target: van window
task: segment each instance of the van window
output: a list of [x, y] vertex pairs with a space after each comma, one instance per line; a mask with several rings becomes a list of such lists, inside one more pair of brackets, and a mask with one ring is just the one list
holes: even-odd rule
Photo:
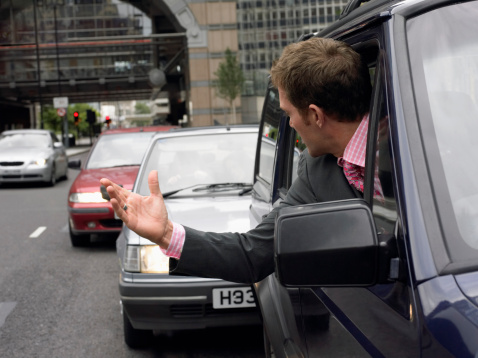
[[[478, 245], [478, 180], [478, 166], [475, 165], [478, 148], [476, 137], [478, 130], [478, 47], [476, 14], [478, 9], [476, 1], [439, 8], [407, 22], [408, 41], [415, 96], [421, 100], [416, 101], [427, 160], [427, 165], [445, 241], [444, 245], [452, 261], [470, 267], [477, 265]], [[418, 35], [434, 28], [434, 41]], [[434, 236], [431, 245], [435, 245], [437, 240]], [[455, 24], [468, 24], [459, 27]], [[459, 269], [463, 273], [463, 265]]]

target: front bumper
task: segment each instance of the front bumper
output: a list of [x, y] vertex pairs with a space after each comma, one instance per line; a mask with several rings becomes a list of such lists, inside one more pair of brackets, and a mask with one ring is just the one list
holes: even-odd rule
[[209, 327], [248, 325], [262, 324], [258, 307], [217, 309], [212, 308], [212, 288], [242, 287], [247, 285], [233, 283], [221, 280], [204, 279], [193, 277], [173, 279], [166, 275], [167, 279], [152, 283], [126, 282], [120, 277], [119, 288], [123, 309], [135, 329], [156, 330], [161, 330], [165, 331], [191, 329], [201, 329]]
[[29, 166], [24, 166], [20, 167], [0, 167], [0, 182], [9, 183], [36, 182], [46, 182], [50, 180], [51, 174], [51, 168], [48, 166], [35, 167]]
[[123, 224], [121, 220], [115, 219], [113, 209], [102, 204], [94, 204], [88, 207], [84, 205], [75, 205], [74, 207], [68, 206], [68, 210], [71, 230], [74, 234], [87, 234], [116, 233], [120, 233]]

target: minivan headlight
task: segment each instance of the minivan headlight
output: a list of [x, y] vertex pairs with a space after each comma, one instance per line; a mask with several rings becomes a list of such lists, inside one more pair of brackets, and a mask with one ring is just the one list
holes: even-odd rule
[[138, 246], [128, 245], [125, 252], [124, 261], [124, 270], [128, 272], [155, 273], [169, 273], [169, 257], [163, 254], [158, 245], [152, 245]]

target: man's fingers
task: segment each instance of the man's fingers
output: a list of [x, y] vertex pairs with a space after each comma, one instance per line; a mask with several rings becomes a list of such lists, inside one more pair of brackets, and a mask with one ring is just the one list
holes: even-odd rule
[[116, 199], [112, 198], [110, 201], [111, 204], [116, 214], [123, 222], [127, 223], [127, 217], [126, 213], [123, 209], [123, 208]]
[[157, 196], [161, 195], [161, 190], [160, 192], [158, 177], [158, 173], [156, 170], [152, 170], [149, 174], [148, 177], [148, 183], [151, 195]]

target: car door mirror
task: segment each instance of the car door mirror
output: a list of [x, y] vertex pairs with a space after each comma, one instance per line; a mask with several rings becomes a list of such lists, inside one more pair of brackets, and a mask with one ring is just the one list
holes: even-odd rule
[[81, 160], [79, 159], [75, 159], [77, 160], [69, 160], [68, 163], [68, 168], [73, 169], [80, 169], [81, 167]]
[[63, 148], [63, 143], [59, 142], [54, 142], [53, 144], [53, 148], [60, 149], [58, 148]]
[[338, 286], [367, 286], [374, 285], [377, 281], [379, 262], [379, 246], [372, 213], [366, 202], [360, 199], [348, 200], [283, 208], [277, 213], [275, 229], [275, 253], [276, 273], [280, 282], [287, 287]]

